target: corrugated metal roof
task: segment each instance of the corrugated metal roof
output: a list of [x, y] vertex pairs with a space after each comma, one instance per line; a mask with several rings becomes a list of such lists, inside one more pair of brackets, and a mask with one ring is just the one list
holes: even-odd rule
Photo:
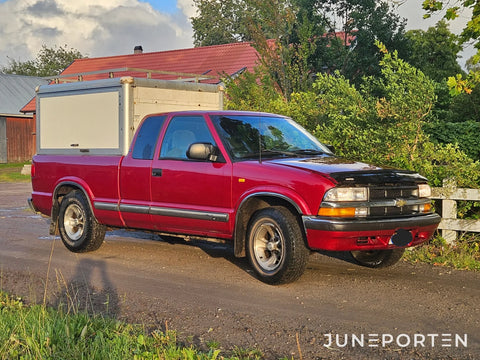
[[35, 88], [39, 85], [48, 84], [47, 80], [37, 77], [7, 74], [0, 73], [0, 114], [9, 115], [22, 115], [20, 111], [25, 104], [29, 102], [35, 95]]

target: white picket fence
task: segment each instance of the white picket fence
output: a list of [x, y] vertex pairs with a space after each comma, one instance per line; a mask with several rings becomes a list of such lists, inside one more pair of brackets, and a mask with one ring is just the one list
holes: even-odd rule
[[432, 188], [432, 199], [436, 200], [436, 207], [442, 209], [442, 219], [438, 227], [441, 231], [442, 237], [449, 243], [455, 242], [457, 238], [458, 232], [480, 232], [480, 220], [473, 220], [457, 219], [457, 201], [461, 200], [472, 201], [480, 201], [480, 189], [457, 188], [455, 182], [450, 180], [444, 180], [442, 188]]

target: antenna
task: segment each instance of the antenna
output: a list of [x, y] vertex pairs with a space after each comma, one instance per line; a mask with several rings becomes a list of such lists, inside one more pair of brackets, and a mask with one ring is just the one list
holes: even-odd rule
[[262, 161], [262, 143], [261, 139], [262, 133], [261, 135], [262, 121], [262, 117], [259, 117], [259, 125], [258, 129], [259, 137], [259, 162], [261, 165]]

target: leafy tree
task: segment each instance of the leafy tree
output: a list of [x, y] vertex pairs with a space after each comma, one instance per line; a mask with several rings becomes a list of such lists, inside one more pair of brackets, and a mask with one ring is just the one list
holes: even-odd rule
[[310, 83], [310, 70], [309, 61], [316, 47], [317, 38], [312, 30], [319, 27], [306, 19], [298, 22], [298, 7], [294, 6], [289, 0], [274, 0], [270, 1], [256, 0], [229, 0], [225, 1], [213, 0], [194, 0], [198, 7], [197, 17], [191, 19], [194, 30], [195, 44], [201, 46], [249, 40], [259, 53], [262, 73], [261, 78], [266, 79], [267, 73], [270, 78], [267, 82], [272, 82], [277, 90], [285, 97], [289, 97], [292, 92], [306, 89]]
[[[463, 9], [470, 9], [473, 15], [464, 28], [460, 36], [460, 43], [464, 44], [472, 41], [478, 52], [472, 57], [472, 66], [480, 62], [480, 31], [480, 1], [476, 0], [463, 0], [451, 3], [446, 0], [424, 0], [422, 6], [426, 13], [423, 17], [428, 18], [434, 13], [445, 10], [444, 19], [451, 20], [457, 19]], [[480, 72], [478, 69], [470, 70], [469, 74], [465, 79], [461, 73], [454, 77], [449, 77], [448, 84], [452, 95], [457, 95], [463, 92], [467, 93], [471, 93], [473, 89], [480, 81]]]
[[[396, 15], [387, 1], [363, 0], [273, 0], [269, 1], [253, 0], [193, 0], [198, 8], [197, 16], [192, 18], [195, 46], [201, 46], [251, 40], [259, 52], [264, 65], [269, 68], [284, 96], [289, 97], [292, 90], [297, 91], [303, 89], [311, 83], [309, 76], [319, 72], [329, 72], [339, 70], [354, 82], [360, 81], [363, 75], [379, 74], [378, 55], [374, 41], [379, 40], [389, 48], [398, 50], [402, 55], [406, 50], [405, 22]], [[339, 28], [344, 31], [341, 38], [335, 30]], [[342, 19], [341, 24], [336, 24], [332, 19]]]
[[[442, 105], [437, 100], [434, 110], [434, 117], [431, 123], [426, 126], [425, 131], [429, 134], [431, 139], [437, 143], [448, 144], [458, 144], [458, 148], [464, 152], [473, 159], [480, 160], [480, 143], [478, 140], [478, 135], [480, 131], [480, 87], [473, 88], [470, 94], [464, 92], [453, 97], [448, 94], [448, 88], [446, 84], [441, 84], [447, 94], [449, 101]], [[446, 95], [438, 98], [441, 99], [447, 99]], [[440, 109], [441, 105], [446, 108]]]
[[[419, 30], [407, 31], [406, 36], [409, 41], [409, 51], [406, 58], [409, 63], [419, 69], [427, 76], [435, 81], [435, 92], [436, 98], [432, 110], [432, 122], [425, 127], [425, 131], [430, 135], [432, 140], [438, 143], [459, 143], [459, 148], [471, 156], [475, 154], [476, 159], [476, 152], [466, 151], [465, 145], [472, 142], [456, 131], [451, 131], [452, 124], [470, 119], [475, 110], [475, 105], [459, 109], [457, 105], [466, 100], [464, 97], [453, 98], [450, 93], [446, 82], [447, 78], [463, 72], [457, 61], [457, 55], [461, 48], [459, 44], [459, 37], [451, 33], [445, 20], [441, 20], [434, 27], [430, 27], [427, 31]], [[459, 128], [465, 129], [470, 127], [459, 126]]]
[[283, 97], [280, 92], [276, 87], [269, 73], [260, 67], [257, 67], [253, 73], [247, 72], [242, 73], [239, 77], [235, 78], [226, 79], [226, 94], [227, 100], [225, 105], [226, 109], [260, 111], [272, 111], [272, 103]]
[[444, 18], [448, 20], [453, 20], [459, 17], [463, 7], [464, 8], [472, 9], [472, 16], [470, 20], [464, 28], [461, 34], [461, 41], [463, 44], [472, 40], [475, 41], [475, 46], [478, 50], [476, 57], [474, 59], [475, 64], [480, 61], [480, 42], [477, 41], [480, 37], [480, 2], [475, 0], [463, 0], [452, 4], [448, 1], [444, 0], [424, 0], [422, 5], [424, 10], [426, 10], [425, 18], [429, 17], [434, 13], [443, 10], [445, 10]]
[[461, 122], [436, 122], [429, 124], [426, 130], [430, 135], [430, 137], [438, 143], [445, 144], [456, 144], [460, 150], [461, 150], [471, 158], [473, 159], [480, 160], [480, 144], [478, 140], [478, 135], [480, 132], [480, 122], [469, 120]]
[[460, 186], [478, 187], [480, 183], [480, 164], [470, 158], [454, 144], [440, 144], [432, 142], [424, 130], [429, 123], [431, 110], [435, 99], [434, 82], [421, 72], [399, 58], [397, 52], [390, 53], [379, 43], [381, 76], [364, 77], [358, 88], [338, 71], [332, 74], [318, 74], [311, 89], [292, 93], [289, 99], [276, 95], [274, 87], [265, 83], [259, 87], [252, 76], [249, 81], [250, 87], [246, 93], [231, 91], [231, 87], [227, 85], [228, 107], [239, 109], [258, 109], [289, 115], [312, 132], [323, 142], [334, 146], [338, 155], [383, 166], [391, 166], [418, 171], [429, 178], [434, 185], [441, 186], [442, 180], [448, 177], [456, 177]]
[[9, 58], [9, 66], [2, 68], [2, 72], [6, 73], [31, 76], [38, 76], [43, 77], [57, 75], [63, 71], [67, 67], [76, 59], [83, 58], [83, 55], [77, 50], [72, 48], [68, 48], [67, 45], [60, 47], [55, 46], [50, 48], [45, 45], [43, 45], [40, 51], [39, 51], [35, 60], [19, 61]]
[[[194, 33], [194, 46], [202, 46], [217, 45], [242, 41], [254, 41], [254, 35], [252, 32], [253, 28], [260, 27], [265, 37], [270, 39], [278, 37], [278, 29], [281, 24], [271, 22], [272, 14], [267, 11], [278, 11], [287, 8], [291, 5], [289, 0], [272, 0], [267, 2], [256, 0], [193, 0], [197, 8], [197, 14], [191, 20]], [[284, 19], [277, 19], [282, 23]]]
[[317, 39], [313, 31], [314, 26], [305, 18], [302, 23], [297, 22], [298, 9], [294, 5], [285, 4], [284, 0], [266, 1], [260, 0], [250, 0], [257, 10], [257, 14], [262, 18], [262, 22], [250, 22], [249, 28], [254, 41], [253, 45], [260, 54], [260, 62], [264, 72], [268, 73], [277, 88], [285, 98], [289, 98], [291, 93], [295, 91], [306, 90], [311, 83], [310, 78], [311, 71], [309, 61], [316, 48]]
[[463, 72], [457, 61], [457, 56], [462, 48], [459, 42], [459, 37], [449, 31], [447, 22], [443, 20], [437, 23], [435, 27], [430, 27], [427, 31], [419, 30], [411, 30], [406, 33], [406, 37], [409, 42], [409, 51], [406, 57], [409, 63], [419, 69], [429, 77], [438, 82], [444, 82], [449, 77]]
[[[380, 77], [368, 77], [364, 79], [360, 90], [358, 91], [341, 78], [337, 80], [344, 87], [332, 86], [331, 79], [319, 78], [316, 87], [322, 90], [318, 99], [327, 111], [327, 121], [318, 127], [315, 133], [322, 141], [332, 143], [339, 147], [341, 155], [379, 164], [414, 170], [426, 175], [435, 186], [440, 186], [444, 178], [455, 177], [461, 186], [476, 187], [480, 186], [480, 164], [470, 158], [454, 144], [434, 144], [424, 130], [429, 123], [431, 109], [435, 100], [434, 83], [421, 72], [399, 58], [396, 52], [390, 53], [382, 46], [379, 47], [384, 56], [380, 63], [382, 73]], [[337, 100], [339, 90], [348, 94], [344, 99], [348, 103], [342, 103]]]
[[194, 0], [194, 3], [197, 8], [197, 15], [191, 18], [192, 25], [194, 32], [194, 46], [201, 46], [217, 45], [242, 41], [250, 41], [251, 39], [248, 34], [247, 27], [247, 23], [245, 13], [245, 1], [241, 0]]
[[[423, 144], [428, 140], [423, 131], [423, 126], [432, 107], [435, 95], [433, 83], [421, 72], [399, 58], [397, 52], [389, 53], [383, 45], [379, 44], [383, 56], [380, 62], [381, 70], [381, 76], [377, 77], [372, 76], [364, 78], [359, 92], [353, 89], [347, 90], [349, 94], [354, 93], [354, 97], [348, 95], [347, 99], [355, 99], [348, 106], [335, 100], [335, 111], [352, 108], [356, 111], [345, 111], [335, 117], [340, 120], [333, 123], [330, 119], [319, 127], [318, 134], [327, 135], [333, 140], [338, 142], [339, 148], [346, 155], [357, 158], [360, 154], [362, 158], [378, 164], [386, 164], [404, 168], [413, 169], [420, 155], [420, 150]], [[323, 78], [315, 84], [316, 89], [320, 89], [322, 94], [328, 94], [331, 80]], [[353, 131], [349, 136], [354, 143], [341, 144], [345, 136], [344, 131]], [[356, 149], [354, 154], [350, 153], [352, 147]], [[340, 86], [331, 86], [337, 91]], [[346, 82], [341, 76], [339, 81]], [[333, 99], [328, 97], [329, 103]], [[336, 135], [336, 131], [342, 132]], [[358, 123], [357, 118], [361, 119]]]
[[469, 59], [467, 59], [466, 64], [466, 66], [467, 70], [475, 72], [480, 72], [480, 62], [475, 63], [473, 57]]
[[[380, 71], [378, 50], [375, 45], [375, 40], [382, 42], [387, 48], [398, 51], [403, 55], [406, 49], [405, 28], [405, 20], [400, 18], [394, 11], [387, 1], [363, 0], [298, 0], [307, 5], [314, 12], [321, 13], [323, 19], [340, 19], [340, 24], [332, 23], [327, 28], [344, 30], [346, 36], [341, 40], [344, 48], [340, 53], [337, 47], [336, 58], [320, 58], [323, 63], [316, 63], [315, 71], [320, 71], [325, 66], [330, 70], [338, 69], [349, 79], [355, 83], [359, 83], [363, 75], [379, 75]], [[350, 45], [349, 42], [352, 38], [356, 39]]]

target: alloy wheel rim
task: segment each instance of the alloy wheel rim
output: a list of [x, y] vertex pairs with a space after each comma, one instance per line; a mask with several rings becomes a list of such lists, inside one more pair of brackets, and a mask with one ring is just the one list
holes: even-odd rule
[[256, 227], [253, 236], [253, 250], [255, 259], [260, 267], [266, 271], [272, 272], [278, 269], [283, 261], [285, 249], [284, 244], [284, 239], [283, 235], [275, 224], [271, 222], [265, 222]]
[[66, 233], [71, 240], [76, 241], [81, 238], [83, 234], [85, 226], [85, 215], [81, 207], [76, 204], [72, 204], [66, 209], [64, 217], [64, 226]]

